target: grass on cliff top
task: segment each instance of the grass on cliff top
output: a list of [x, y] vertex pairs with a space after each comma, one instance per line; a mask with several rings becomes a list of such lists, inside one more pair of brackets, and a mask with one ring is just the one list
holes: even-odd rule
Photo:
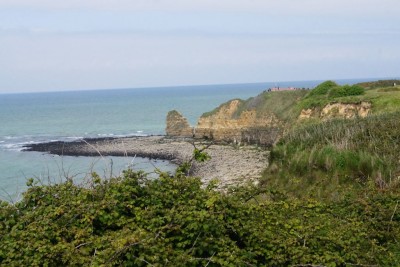
[[372, 103], [372, 112], [375, 114], [381, 114], [390, 112], [394, 112], [400, 110], [400, 86], [395, 87], [387, 88], [380, 88], [366, 91], [365, 97], [363, 101], [367, 101]]
[[307, 90], [299, 90], [297, 91], [266, 92], [264, 92], [255, 97], [246, 100], [234, 99], [222, 104], [218, 107], [211, 111], [203, 114], [202, 117], [209, 117], [215, 114], [232, 101], [235, 100], [239, 100], [240, 102], [238, 107], [232, 118], [238, 118], [244, 111], [251, 110], [256, 110], [258, 116], [262, 116], [266, 114], [275, 114], [280, 120], [287, 121], [293, 119], [299, 115], [293, 109], [298, 101], [307, 94]]
[[246, 100], [238, 99], [234, 99], [230, 100], [222, 104], [218, 107], [208, 112], [203, 113], [201, 116], [202, 117], [207, 118], [205, 117], [210, 117], [214, 115], [220, 111], [221, 109], [222, 108], [226, 106], [230, 103], [235, 100], [239, 100], [239, 106], [241, 106], [245, 101]]
[[[261, 116], [267, 114], [274, 114], [281, 120], [286, 122], [293, 120], [297, 118], [299, 112], [296, 107], [298, 102], [307, 94], [308, 90], [297, 90], [295, 91], [267, 92], [265, 92], [247, 102], [243, 106], [243, 110], [251, 109], [255, 109], [260, 117]], [[239, 115], [242, 111], [239, 110]]]
[[392, 79], [390, 80], [381, 80], [369, 82], [358, 83], [357, 85], [361, 86], [368, 90], [368, 89], [372, 89], [389, 87], [393, 87], [395, 85], [393, 84], [400, 85], [400, 80]]
[[354, 103], [349, 99], [355, 96], [360, 96], [364, 95], [365, 91], [363, 87], [356, 85], [348, 85], [340, 86], [332, 81], [327, 81], [322, 83], [308, 93], [298, 104], [300, 110], [313, 108], [314, 109], [320, 109], [330, 103], [334, 102], [349, 103]]
[[[332, 94], [331, 91], [328, 91], [324, 94], [312, 94], [315, 89], [297, 103], [298, 108], [295, 110], [299, 110], [312, 108], [321, 109], [328, 104], [333, 103], [341, 103], [348, 104], [355, 103], [368, 102], [372, 104], [372, 114], [380, 114], [384, 113], [393, 112], [400, 110], [400, 86], [392, 87], [378, 88], [367, 90], [362, 93], [355, 95], [347, 95], [341, 96]], [[335, 90], [336, 88], [330, 89]]]

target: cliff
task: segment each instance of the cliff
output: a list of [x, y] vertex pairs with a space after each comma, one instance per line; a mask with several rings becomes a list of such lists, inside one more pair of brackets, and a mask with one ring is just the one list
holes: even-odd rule
[[272, 92], [265, 91], [255, 97], [245, 100], [236, 99], [226, 102], [215, 109], [202, 115], [199, 119], [196, 126], [192, 128], [184, 117], [176, 111], [170, 112], [167, 117], [167, 127], [166, 131], [168, 136], [179, 136], [212, 139], [216, 141], [223, 141], [237, 143], [257, 144], [269, 146], [275, 144], [280, 137], [292, 129], [307, 122], [317, 123], [333, 119], [344, 119], [363, 118], [370, 115], [396, 111], [400, 110], [400, 88], [396, 86], [389, 88], [365, 89], [357, 85], [348, 85], [340, 86], [331, 81], [326, 81], [312, 90], [303, 90]]
[[300, 120], [304, 119], [317, 118], [323, 120], [327, 120], [335, 118], [339, 118], [350, 119], [358, 117], [365, 118], [371, 111], [371, 103], [367, 102], [363, 102], [359, 103], [331, 103], [320, 109], [315, 108], [303, 109], [300, 114], [299, 117]]
[[167, 114], [166, 125], [166, 132], [167, 136], [184, 137], [193, 137], [193, 129], [189, 124], [186, 118], [181, 115], [178, 111], [174, 110], [172, 110]]
[[266, 132], [273, 133], [271, 132], [278, 133], [277, 129], [281, 123], [279, 119], [272, 113], [264, 116], [258, 116], [257, 111], [254, 109], [239, 111], [243, 103], [239, 100], [233, 100], [223, 105], [213, 114], [209, 116], [203, 116], [199, 119], [196, 127], [195, 128], [195, 138], [207, 138], [219, 141], [225, 141], [237, 143], [254, 143], [267, 144], [272, 143], [276, 140], [271, 140], [271, 135], [265, 134]]
[[287, 120], [291, 115], [287, 113], [293, 105], [307, 92], [303, 91], [287, 92], [264, 92], [257, 96], [246, 100], [235, 99], [227, 102], [212, 111], [203, 114], [199, 119], [196, 126], [192, 128], [187, 124], [187, 120], [180, 114], [176, 111], [170, 112], [167, 117], [167, 127], [166, 132], [168, 136], [178, 137], [191, 135], [196, 138], [204, 138], [224, 142], [232, 142], [238, 144], [244, 143], [248, 144], [273, 145], [286, 127]]

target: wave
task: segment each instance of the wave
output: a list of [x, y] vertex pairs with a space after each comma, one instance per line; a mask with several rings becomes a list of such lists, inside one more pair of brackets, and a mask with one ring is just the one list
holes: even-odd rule
[[115, 135], [113, 134], [97, 134], [97, 136], [102, 137], [110, 137]]
[[19, 144], [4, 144], [6, 145], [2, 145], [0, 146], [4, 148], [4, 150], [11, 151], [22, 151], [23, 147], [23, 145]]
[[58, 140], [56, 141], [61, 141], [74, 140], [72, 141], [76, 140], [79, 140], [85, 138], [82, 136], [69, 136], [71, 137], [67, 137], [63, 138], [66, 140]]
[[16, 139], [19, 137], [13, 136], [4, 136], [4, 139], [9, 140]]
[[60, 139], [54, 140], [54, 135], [53, 137], [43, 136], [25, 135], [21, 135], [23, 136], [14, 136], [10, 138], [10, 136], [1, 137], [4, 139], [0, 141], [0, 150], [9, 151], [22, 151], [26, 145], [35, 144], [46, 142], [54, 141], [58, 141]]

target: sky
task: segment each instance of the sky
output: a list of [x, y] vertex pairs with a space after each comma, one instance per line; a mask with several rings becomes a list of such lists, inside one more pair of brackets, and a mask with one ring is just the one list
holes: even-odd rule
[[394, 0], [227, 0], [73, 0], [64, 1], [43, 0], [0, 0], [0, 93], [53, 91], [193, 85], [337, 79], [400, 77], [400, 1]]

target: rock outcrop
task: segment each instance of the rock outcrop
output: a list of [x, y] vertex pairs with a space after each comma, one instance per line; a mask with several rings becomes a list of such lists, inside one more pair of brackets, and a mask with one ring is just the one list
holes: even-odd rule
[[236, 99], [228, 102], [210, 112], [203, 114], [199, 119], [196, 126], [192, 128], [184, 117], [178, 111], [172, 111], [168, 113], [167, 120], [167, 127], [166, 132], [168, 136], [177, 137], [190, 137], [210, 139], [217, 141], [230, 142], [238, 144], [257, 144], [265, 146], [274, 145], [279, 138], [293, 126], [299, 123], [306, 119], [314, 119], [323, 121], [335, 118], [341, 118], [348, 119], [358, 117], [366, 117], [371, 111], [372, 104], [368, 102], [352, 103], [334, 103], [310, 109], [305, 109], [298, 113], [298, 103], [307, 92], [296, 91], [289, 94], [284, 94], [263, 93], [255, 97], [245, 101]]
[[195, 129], [195, 137], [200, 138], [209, 138], [218, 141], [227, 141], [236, 143], [240, 143], [244, 142], [249, 143], [257, 143], [264, 144], [268, 141], [263, 137], [265, 131], [270, 131], [271, 128], [276, 128], [281, 122], [272, 114], [261, 116], [254, 110], [244, 110], [239, 114], [239, 110], [241, 102], [240, 100], [232, 100], [219, 108], [215, 113], [209, 116], [202, 116], [199, 120]]
[[186, 118], [176, 110], [172, 110], [167, 114], [166, 125], [166, 132], [167, 136], [182, 137], [193, 137], [193, 129], [189, 124]]
[[300, 121], [302, 119], [318, 118], [324, 120], [335, 118], [343, 118], [348, 119], [358, 117], [364, 118], [370, 113], [371, 109], [371, 103], [367, 102], [362, 102], [358, 104], [331, 103], [327, 105], [321, 109], [306, 109], [302, 110], [299, 116]]
[[169, 112], [167, 118], [167, 127], [166, 132], [168, 136], [179, 137], [185, 137], [192, 136], [196, 138], [202, 138], [211, 139], [217, 141], [223, 141], [237, 143], [237, 144], [246, 143], [250, 144], [255, 143], [265, 145], [272, 145], [279, 135], [279, 127], [281, 123], [274, 114], [270, 114], [261, 116], [254, 110], [245, 110], [240, 112], [240, 108], [241, 100], [233, 100], [221, 105], [212, 115], [204, 115], [199, 119], [196, 127], [191, 128], [184, 117], [176, 111]]

